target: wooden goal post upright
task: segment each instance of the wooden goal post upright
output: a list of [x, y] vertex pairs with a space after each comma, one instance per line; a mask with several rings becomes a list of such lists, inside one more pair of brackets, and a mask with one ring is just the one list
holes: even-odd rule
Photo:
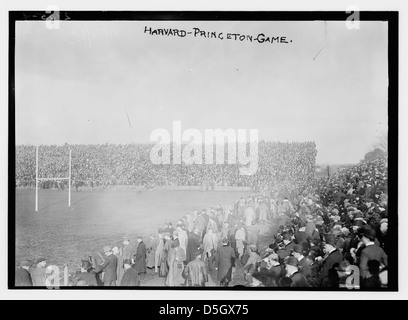
[[38, 155], [39, 151], [39, 147], [37, 145], [36, 150], [36, 181], [35, 186], [36, 184], [35, 201], [35, 211], [38, 212], [38, 202], [39, 204], [38, 197], [38, 182], [41, 180], [68, 180], [68, 206], [71, 206], [71, 155], [71, 148], [69, 151], [69, 175], [68, 177], [52, 178], [39, 178], [38, 175], [39, 159]]

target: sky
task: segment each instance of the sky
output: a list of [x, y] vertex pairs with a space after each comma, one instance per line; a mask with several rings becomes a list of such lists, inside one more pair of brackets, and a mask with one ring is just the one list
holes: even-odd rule
[[[204, 129], [258, 129], [260, 139], [272, 141], [315, 141], [318, 149], [317, 164], [342, 164], [359, 162], [388, 127], [387, 98], [388, 81], [387, 60], [387, 22], [360, 21], [360, 29], [347, 29], [344, 21], [268, 22], [250, 21], [61, 21], [58, 29], [48, 29], [43, 21], [19, 21], [16, 26], [15, 75], [16, 119], [16, 144], [76, 144], [149, 142], [150, 135], [155, 129], [162, 128], [172, 132], [173, 121], [181, 121], [182, 129], [195, 128], [204, 134]], [[194, 28], [223, 34], [224, 40], [191, 35], [184, 37], [153, 35], [144, 32], [146, 27], [179, 29], [194, 32]], [[227, 32], [256, 36], [261, 33], [271, 37], [286, 37], [289, 43], [263, 43], [226, 39]]]

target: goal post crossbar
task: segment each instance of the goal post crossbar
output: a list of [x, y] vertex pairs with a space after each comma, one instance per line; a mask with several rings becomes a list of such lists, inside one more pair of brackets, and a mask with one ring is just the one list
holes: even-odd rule
[[68, 177], [64, 177], [44, 178], [39, 178], [38, 175], [38, 165], [39, 167], [38, 155], [39, 147], [36, 147], [36, 182], [35, 203], [35, 211], [38, 212], [38, 182], [40, 181], [53, 180], [68, 180], [68, 206], [71, 206], [71, 161], [72, 157], [71, 154], [71, 150], [69, 150], [69, 175]]

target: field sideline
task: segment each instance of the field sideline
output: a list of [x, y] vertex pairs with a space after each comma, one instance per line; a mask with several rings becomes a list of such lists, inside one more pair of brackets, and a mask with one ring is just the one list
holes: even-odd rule
[[164, 226], [165, 221], [175, 224], [177, 220], [189, 212], [218, 205], [230, 205], [242, 196], [247, 196], [251, 192], [241, 191], [216, 191], [206, 192], [194, 191], [146, 190], [142, 191], [126, 190], [72, 191], [72, 206], [68, 208], [68, 192], [55, 190], [39, 190], [39, 211], [35, 213], [35, 191], [30, 189], [16, 189], [16, 266], [22, 259], [34, 259], [42, 256], [46, 258], [49, 264], [55, 264], [59, 266], [67, 264], [71, 272], [79, 267], [81, 258], [92, 252], [102, 251], [103, 247], [107, 245], [121, 245], [121, 236], [128, 235], [134, 238], [138, 235], [147, 235]]

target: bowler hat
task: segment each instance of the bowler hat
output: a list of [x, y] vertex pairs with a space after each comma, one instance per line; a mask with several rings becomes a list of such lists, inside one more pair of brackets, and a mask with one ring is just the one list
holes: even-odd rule
[[371, 240], [374, 240], [376, 236], [376, 232], [372, 227], [368, 226], [366, 226], [363, 230], [363, 236]]

